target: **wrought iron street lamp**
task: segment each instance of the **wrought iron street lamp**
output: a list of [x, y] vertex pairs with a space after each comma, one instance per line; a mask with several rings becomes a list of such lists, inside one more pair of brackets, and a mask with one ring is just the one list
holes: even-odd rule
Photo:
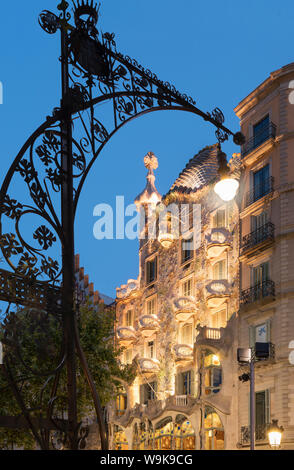
[[216, 193], [222, 200], [227, 202], [233, 200], [236, 195], [237, 191], [239, 187], [239, 182], [234, 178], [230, 175], [230, 170], [227, 162], [225, 153], [219, 148], [218, 156], [219, 166], [218, 172], [221, 180], [217, 182], [214, 187], [214, 190]]
[[271, 424], [268, 429], [268, 435], [270, 447], [275, 450], [279, 449], [280, 448], [282, 436], [284, 429], [282, 426], [278, 427], [278, 420], [273, 419]]
[[[115, 133], [134, 118], [154, 111], [173, 110], [189, 112], [201, 117], [216, 127], [216, 136], [220, 145], [231, 136], [237, 145], [244, 144], [244, 137], [240, 132], [234, 133], [224, 126], [224, 116], [217, 107], [211, 113], [200, 110], [192, 98], [179, 92], [174, 86], [161, 80], [152, 72], [143, 68], [137, 61], [118, 52], [113, 33], [99, 34], [97, 28], [99, 9], [93, 0], [81, 0], [73, 3], [73, 25], [68, 2], [62, 0], [57, 7], [59, 14], [44, 11], [40, 14], [39, 23], [49, 35], [61, 31], [61, 60], [62, 96], [60, 105], [32, 135], [25, 143], [16, 157], [6, 175], [0, 191], [0, 244], [3, 255], [11, 270], [0, 270], [0, 299], [10, 302], [41, 309], [61, 320], [64, 340], [59, 362], [50, 373], [51, 382], [45, 377], [44, 387], [50, 387], [50, 401], [45, 422], [58, 422], [53, 405], [58, 397], [60, 370], [66, 365], [67, 378], [68, 424], [59, 431], [66, 435], [70, 449], [77, 449], [84, 439], [77, 418], [76, 361], [78, 357], [91, 391], [99, 425], [102, 447], [107, 450], [107, 439], [99, 397], [80, 343], [76, 321], [74, 265], [74, 221], [79, 198], [89, 172], [104, 147]], [[9, 379], [15, 396], [28, 426], [42, 449], [49, 449], [48, 436], [40, 424], [39, 429], [21, 397], [21, 392], [11, 373], [9, 351], [5, 356], [2, 370]], [[101, 103], [107, 102], [111, 105], [112, 124], [106, 124], [100, 115]], [[17, 201], [11, 192], [22, 183], [24, 184], [24, 201]], [[57, 240], [60, 244], [62, 259], [61, 266], [55, 251]], [[32, 230], [23, 232], [25, 218]], [[41, 217], [42, 223], [31, 222]]]

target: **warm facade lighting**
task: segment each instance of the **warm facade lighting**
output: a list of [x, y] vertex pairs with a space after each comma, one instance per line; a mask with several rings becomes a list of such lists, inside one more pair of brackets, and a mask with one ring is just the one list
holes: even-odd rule
[[158, 240], [163, 247], [167, 249], [171, 246], [174, 240], [174, 236], [172, 234], [168, 233], [163, 233], [158, 235]]
[[271, 448], [273, 449], [277, 449], [280, 447], [281, 443], [282, 435], [284, 430], [282, 426], [280, 428], [278, 425], [278, 420], [272, 420], [272, 423], [269, 428], [268, 433], [269, 443]]
[[215, 193], [224, 201], [231, 201], [236, 195], [237, 191], [239, 187], [239, 183], [236, 179], [230, 178], [225, 178], [216, 183], [214, 189]]

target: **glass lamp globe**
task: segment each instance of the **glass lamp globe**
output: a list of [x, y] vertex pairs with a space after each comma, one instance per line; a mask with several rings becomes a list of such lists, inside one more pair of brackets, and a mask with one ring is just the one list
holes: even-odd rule
[[236, 179], [230, 178], [224, 178], [215, 184], [214, 189], [215, 193], [224, 201], [231, 201], [236, 195], [237, 191], [239, 187], [239, 183]]
[[279, 427], [278, 425], [278, 421], [277, 420], [273, 420], [272, 423], [269, 428], [268, 433], [269, 443], [271, 448], [273, 449], [277, 449], [280, 447], [281, 443], [282, 435], [283, 431], [283, 427]]

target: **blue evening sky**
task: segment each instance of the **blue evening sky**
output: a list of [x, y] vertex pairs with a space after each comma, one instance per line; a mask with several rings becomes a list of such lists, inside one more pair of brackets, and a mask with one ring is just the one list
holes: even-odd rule
[[[225, 0], [221, 1], [175, 0], [102, 0], [100, 27], [104, 32], [115, 32], [118, 50], [138, 60], [142, 65], [156, 73], [159, 78], [173, 83], [179, 91], [191, 95], [203, 111], [210, 111], [217, 106], [225, 113], [227, 127], [238, 131], [238, 121], [233, 112], [234, 106], [269, 75], [272, 71], [294, 60], [293, 38], [294, 6], [291, 0], [276, 1], [272, 0]], [[116, 195], [124, 195], [126, 204], [130, 204], [145, 185], [146, 170], [143, 165], [143, 158], [148, 151], [153, 151], [159, 160], [156, 184], [160, 194], [165, 194], [189, 159], [202, 147], [215, 143], [214, 128], [196, 116], [186, 113], [163, 111], [142, 117], [125, 126], [106, 146], [91, 172], [81, 197], [76, 223], [76, 252], [80, 253], [81, 263], [99, 291], [114, 297], [116, 287], [138, 276], [138, 242], [128, 240], [95, 240], [93, 236], [93, 209], [96, 204], [108, 203], [114, 206]], [[4, 104], [0, 106], [1, 181], [21, 146], [29, 136], [59, 104], [60, 94], [59, 34], [51, 36], [42, 31], [37, 22], [38, 14], [44, 9], [56, 10], [57, 0], [16, 0], [12, 3], [1, 1], [0, 12], [1, 23], [0, 78], [4, 88]], [[228, 155], [239, 150], [230, 142], [222, 146]], [[21, 199], [21, 192], [15, 187], [13, 197]], [[100, 118], [103, 122], [103, 105]]]

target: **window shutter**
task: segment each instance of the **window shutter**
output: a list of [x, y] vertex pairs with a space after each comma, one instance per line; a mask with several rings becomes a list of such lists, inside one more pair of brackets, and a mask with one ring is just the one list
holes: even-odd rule
[[250, 326], [249, 329], [249, 347], [254, 349], [256, 340], [255, 333], [256, 335], [255, 330], [255, 326]]

